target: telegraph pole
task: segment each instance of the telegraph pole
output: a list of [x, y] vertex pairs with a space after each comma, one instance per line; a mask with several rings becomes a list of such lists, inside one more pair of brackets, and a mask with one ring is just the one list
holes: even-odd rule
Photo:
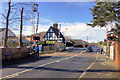
[[87, 37], [87, 43], [88, 41], [88, 35]]
[[[33, 19], [34, 17], [33, 29], [33, 31], [34, 35], [37, 34], [37, 30], [36, 28], [36, 33], [35, 32], [35, 12], [39, 11], [38, 10], [38, 4], [33, 3], [35, 4], [33, 4], [33, 9], [32, 10], [34, 14]], [[35, 44], [36, 44], [35, 40], [34, 43]]]
[[60, 35], [61, 23], [60, 26], [58, 34], [58, 41], [57, 39], [58, 45], [58, 52], [59, 50], [59, 40], [60, 42], [59, 37], [60, 39]]
[[39, 17], [39, 11], [37, 14], [37, 20], [36, 31], [36, 35], [38, 30], [38, 29]]

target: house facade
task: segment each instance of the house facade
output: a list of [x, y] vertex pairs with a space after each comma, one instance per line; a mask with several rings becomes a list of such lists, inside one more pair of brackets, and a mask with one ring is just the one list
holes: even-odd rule
[[54, 26], [52, 27], [51, 25], [50, 27], [46, 33], [44, 37], [45, 41], [54, 41], [65, 42], [65, 39], [61, 32], [60, 32], [58, 28], [58, 24], [56, 23], [52, 25]]
[[65, 49], [65, 38], [64, 37], [58, 28], [58, 24], [56, 23], [54, 23], [52, 27], [51, 25], [50, 27], [44, 36], [44, 39], [47, 44], [52, 44], [57, 47], [54, 48], [57, 48], [55, 49], [60, 51]]
[[[3, 40], [5, 36], [5, 28], [0, 28], [0, 42], [3, 43]], [[16, 38], [16, 36], [9, 28], [8, 30], [8, 38], [12, 39]]]

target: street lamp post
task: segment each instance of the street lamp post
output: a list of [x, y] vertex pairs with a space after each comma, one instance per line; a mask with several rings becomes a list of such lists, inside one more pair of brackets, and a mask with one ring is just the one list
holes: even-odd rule
[[[63, 33], [63, 36], [65, 36], [65, 31], [69, 30], [68, 29], [67, 27]], [[66, 36], [65, 38], [65, 51], [66, 49]]]
[[88, 41], [88, 35], [87, 37], [87, 43]]

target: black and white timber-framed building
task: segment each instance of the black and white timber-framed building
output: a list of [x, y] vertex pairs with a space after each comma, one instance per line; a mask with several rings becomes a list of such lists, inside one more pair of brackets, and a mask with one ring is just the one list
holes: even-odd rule
[[[65, 42], [65, 39], [61, 32], [60, 32], [58, 28], [58, 24], [56, 23], [52, 25], [54, 26], [52, 27], [51, 25], [50, 27], [46, 33], [44, 37], [44, 40], [47, 41], [54, 41]], [[59, 39], [59, 40], [58, 41], [58, 39]]]

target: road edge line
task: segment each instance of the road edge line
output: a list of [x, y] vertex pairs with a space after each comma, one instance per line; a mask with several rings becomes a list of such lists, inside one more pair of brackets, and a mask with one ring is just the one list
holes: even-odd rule
[[92, 64], [87, 67], [81, 75], [80, 74], [77, 80], [81, 80], [79, 79], [81, 78], [85, 75], [86, 71], [92, 67], [94, 65], [98, 58], [98, 53], [97, 56], [94, 62], [92, 62]]

